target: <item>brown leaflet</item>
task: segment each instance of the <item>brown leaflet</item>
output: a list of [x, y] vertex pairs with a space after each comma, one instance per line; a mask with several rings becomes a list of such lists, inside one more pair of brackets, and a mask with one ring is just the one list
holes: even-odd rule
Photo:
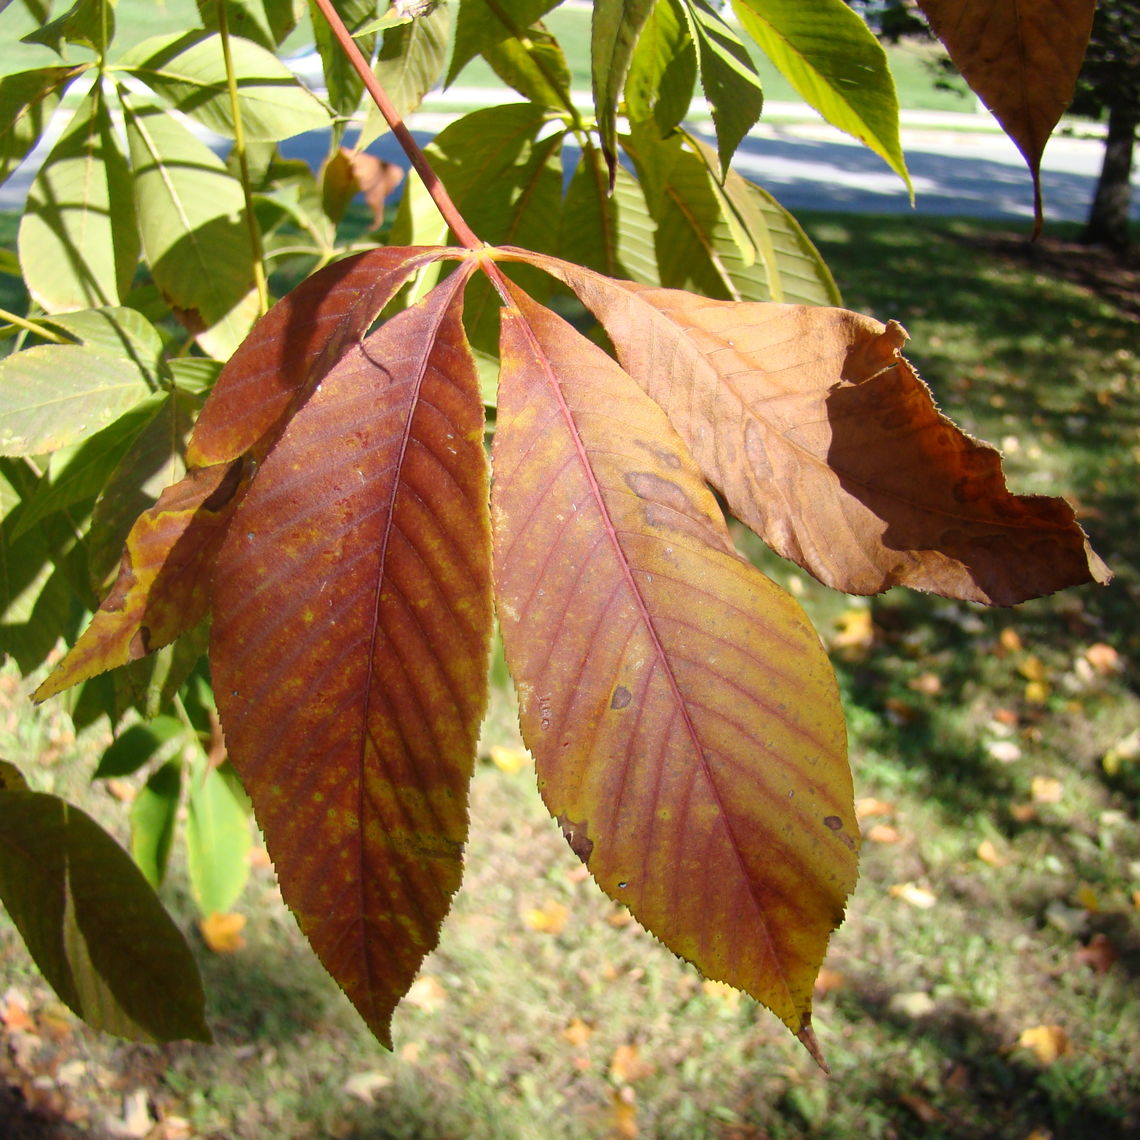
[[1040, 159], [1052, 131], [1070, 103], [1091, 31], [1096, 0], [918, 0], [918, 5], [966, 81], [990, 109], [1026, 159], [1033, 177], [1037, 232], [1042, 226]]
[[257, 323], [223, 369], [199, 417], [188, 448], [187, 461], [191, 467], [226, 462], [254, 449], [263, 455], [294, 409], [355, 341], [359, 341], [403, 283], [422, 266], [457, 253], [440, 247], [380, 247], [337, 262], [313, 274], [273, 306]]
[[724, 494], [732, 512], [776, 550], [831, 586], [849, 593], [872, 594], [899, 584], [965, 600], [1008, 605], [1074, 585], [1111, 578], [1064, 499], [1012, 495], [1005, 485], [998, 451], [968, 436], [939, 413], [925, 384], [899, 352], [906, 335], [901, 326], [832, 307], [711, 301], [683, 292], [618, 281], [546, 256], [528, 253], [525, 258], [565, 281], [603, 324], [624, 367], [669, 417], [708, 480]]
[[253, 801], [288, 903], [319, 956], [381, 1041], [390, 1045], [390, 1016], [432, 946], [460, 879], [462, 850], [467, 832], [467, 790], [486, 693], [491, 616], [487, 468], [477, 374], [462, 328], [462, 290], [474, 263], [466, 263], [418, 305], [395, 316], [361, 342], [351, 343], [285, 428], [238, 510], [216, 566], [210, 660], [229, 753]]
[[501, 377], [494, 444], [492, 505], [497, 602], [507, 659], [518, 690], [523, 736], [535, 756], [542, 795], [571, 845], [609, 896], [628, 905], [642, 923], [705, 974], [745, 989], [767, 1005], [814, 1051], [810, 1022], [811, 991], [831, 930], [839, 923], [856, 875], [857, 836], [842, 714], [831, 669], [813, 628], [795, 601], [733, 552], [724, 519], [693, 461], [665, 417], [609, 356], [519, 292], [518, 311], [504, 310]]
[[174, 641], [205, 618], [209, 605], [209, 573], [227, 526], [249, 478], [249, 466], [242, 461], [191, 470], [182, 480], [166, 489], [152, 507], [142, 513], [131, 528], [114, 585], [78, 641], [33, 696], [40, 702], [83, 680], [142, 657]]

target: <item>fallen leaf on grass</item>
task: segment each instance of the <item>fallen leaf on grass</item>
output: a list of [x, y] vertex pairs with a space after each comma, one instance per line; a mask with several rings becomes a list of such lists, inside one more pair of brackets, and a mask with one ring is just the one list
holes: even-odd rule
[[1049, 684], [1043, 681], [1030, 681], [1025, 685], [1024, 698], [1028, 704], [1040, 705], [1045, 704], [1049, 697], [1051, 690]]
[[569, 1043], [578, 1049], [586, 1046], [594, 1031], [592, 1026], [576, 1016], [562, 1031], [562, 1037]]
[[871, 842], [882, 844], [894, 844], [900, 841], [901, 836], [897, 829], [892, 826], [880, 823], [872, 826], [866, 833], [866, 838]]
[[1084, 657], [1092, 667], [1094, 671], [1103, 675], [1108, 675], [1122, 671], [1123, 663], [1117, 651], [1110, 645], [1103, 643], [1097, 643], [1090, 646], [1085, 652]]
[[1007, 652], [1013, 653], [1021, 651], [1023, 647], [1021, 639], [1016, 630], [1011, 627], [1006, 627], [1000, 632], [999, 641], [1001, 648]]
[[448, 998], [447, 991], [435, 976], [425, 974], [417, 978], [412, 984], [403, 1001], [427, 1013], [436, 1013], [446, 1005]]
[[1050, 1065], [1060, 1057], [1072, 1053], [1072, 1046], [1067, 1034], [1060, 1025], [1040, 1025], [1025, 1029], [1017, 1040], [1018, 1047], [1030, 1050], [1041, 1064]]
[[977, 857], [990, 866], [997, 868], [1006, 866], [1010, 860], [999, 852], [995, 844], [990, 839], [984, 839], [979, 844], [977, 850]]
[[26, 1005], [21, 995], [11, 989], [4, 995], [3, 1004], [0, 1008], [0, 1022], [11, 1032], [29, 1032], [34, 1031], [34, 1022], [27, 1010]]
[[935, 906], [938, 900], [937, 896], [931, 891], [914, 883], [893, 884], [889, 889], [889, 895], [919, 909], [929, 909]]
[[627, 1085], [613, 1092], [611, 1100], [610, 1117], [611, 1129], [609, 1135], [610, 1140], [634, 1140], [638, 1134], [638, 1128], [636, 1099], [633, 1089]]
[[888, 1007], [892, 1012], [903, 1015], [913, 1020], [919, 1019], [930, 1015], [936, 1008], [936, 1003], [929, 993], [922, 991], [895, 993], [889, 1000]]
[[832, 648], [841, 651], [842, 656], [848, 660], [854, 660], [864, 656], [874, 643], [875, 631], [870, 607], [862, 606], [846, 610], [835, 622], [836, 632], [831, 639]]
[[1056, 804], [1061, 802], [1063, 797], [1063, 785], [1059, 779], [1051, 777], [1035, 776], [1031, 782], [1031, 795], [1034, 802], [1041, 804]]
[[523, 915], [523, 921], [526, 926], [537, 932], [557, 935], [562, 933], [566, 926], [569, 916], [569, 911], [567, 907], [555, 901], [549, 901], [541, 908], [532, 908], [525, 911]]
[[241, 932], [246, 924], [246, 916], [235, 913], [214, 913], [199, 921], [199, 929], [207, 946], [212, 952], [222, 954], [236, 953], [247, 945]]
[[846, 976], [840, 971], [825, 966], [820, 969], [815, 982], [814, 989], [815, 995], [820, 997], [846, 988], [847, 982]]
[[885, 801], [872, 797], [863, 797], [856, 800], [854, 805], [856, 816], [859, 821], [869, 817], [892, 814], [895, 808], [893, 803]]
[[1019, 745], [1012, 741], [1006, 740], [998, 740], [988, 744], [986, 750], [991, 758], [1001, 763], [1014, 763], [1022, 757], [1022, 751]]
[[528, 751], [524, 749], [499, 745], [493, 745], [489, 750], [489, 754], [492, 764], [500, 770], [508, 774], [515, 774], [534, 762]]
[[1075, 961], [1080, 964], [1089, 967], [1098, 975], [1103, 975], [1108, 972], [1118, 959], [1118, 951], [1109, 938], [1103, 933], [1096, 933], [1087, 945], [1077, 950], [1074, 955]]
[[936, 696], [942, 692], [942, 683], [940, 678], [937, 674], [930, 672], [925, 672], [907, 681], [907, 688], [927, 696]]
[[631, 1084], [650, 1076], [654, 1070], [654, 1066], [642, 1057], [639, 1045], [631, 1044], [618, 1045], [611, 1059], [609, 1067], [609, 1078], [619, 1084]]
[[367, 1105], [373, 1105], [375, 1098], [375, 1093], [391, 1085], [391, 1078], [385, 1074], [377, 1071], [370, 1071], [354, 1074], [347, 1079], [342, 1087], [343, 1092], [358, 1099]]

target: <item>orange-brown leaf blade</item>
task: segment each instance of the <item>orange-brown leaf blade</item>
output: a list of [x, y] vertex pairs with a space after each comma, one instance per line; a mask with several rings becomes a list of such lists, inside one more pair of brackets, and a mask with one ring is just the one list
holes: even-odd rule
[[97, 674], [128, 663], [171, 643], [205, 617], [209, 606], [209, 575], [230, 518], [249, 476], [245, 464], [236, 462], [192, 470], [179, 482], [167, 488], [152, 507], [141, 514], [130, 531], [114, 585], [79, 640], [34, 694], [35, 701], [43, 700]]
[[1048, 138], [1071, 101], [1092, 27], [1095, 0], [926, 0], [917, 3], [968, 84], [991, 110], [1026, 159], [1033, 178], [1037, 230], [1042, 224], [1040, 161]]
[[685, 447], [663, 415], [613, 360], [548, 311], [518, 295], [519, 312], [505, 311], [492, 495], [496, 591], [507, 659], [518, 689], [524, 738], [535, 756], [541, 792], [574, 849], [609, 896], [628, 905], [643, 924], [708, 976], [744, 988], [764, 1003], [809, 1044], [812, 984], [855, 877], [857, 835], [842, 713], [829, 663], [811, 626], [795, 601], [733, 552], [724, 519]]
[[684, 292], [620, 282], [548, 257], [526, 256], [567, 282], [604, 325], [624, 368], [666, 412], [707, 478], [723, 493], [732, 511], [780, 554], [795, 561], [828, 585], [849, 593], [872, 594], [899, 584], [961, 599], [1006, 605], [1109, 576], [1064, 499], [1013, 495], [1005, 485], [998, 451], [966, 435], [938, 411], [928, 389], [899, 351], [906, 335], [900, 326], [832, 307], [709, 301]]
[[447, 254], [439, 247], [381, 247], [338, 261], [313, 274], [273, 306], [257, 323], [224, 367], [197, 421], [188, 449], [188, 465], [203, 466], [229, 461], [260, 445], [262, 453], [303, 396], [334, 366], [348, 347], [361, 338], [404, 282], [421, 267]]
[[469, 270], [462, 268], [419, 303], [348, 349], [288, 425], [241, 505], [218, 561], [210, 658], [229, 753], [251, 797], [287, 901], [325, 965], [381, 1040], [388, 1044], [391, 1014], [436, 938], [459, 880], [467, 823], [466, 797], [486, 691], [490, 628], [490, 547], [482, 407], [475, 368], [461, 325], [461, 293]]

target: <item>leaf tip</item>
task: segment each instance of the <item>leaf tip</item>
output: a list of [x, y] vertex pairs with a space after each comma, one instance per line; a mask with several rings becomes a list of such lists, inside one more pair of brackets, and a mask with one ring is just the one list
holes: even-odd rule
[[830, 1076], [831, 1071], [825, 1059], [817, 1038], [811, 1025], [811, 1012], [805, 1012], [802, 1018], [800, 1029], [795, 1035], [825, 1075]]

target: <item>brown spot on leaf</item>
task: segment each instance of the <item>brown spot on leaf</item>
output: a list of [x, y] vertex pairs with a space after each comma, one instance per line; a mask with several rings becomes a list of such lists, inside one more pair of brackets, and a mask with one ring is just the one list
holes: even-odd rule
[[563, 814], [559, 814], [556, 819], [566, 840], [573, 851], [583, 863], [588, 865], [588, 861], [595, 845], [588, 835], [588, 822], [575, 822]]
[[841, 819], [836, 816], [829, 816], [822, 819], [825, 826], [834, 831], [841, 830], [843, 825]]
[[632, 693], [625, 687], [620, 685], [615, 688], [612, 696], [610, 704], [611, 709], [622, 709], [628, 706], [631, 702], [632, 698]]

